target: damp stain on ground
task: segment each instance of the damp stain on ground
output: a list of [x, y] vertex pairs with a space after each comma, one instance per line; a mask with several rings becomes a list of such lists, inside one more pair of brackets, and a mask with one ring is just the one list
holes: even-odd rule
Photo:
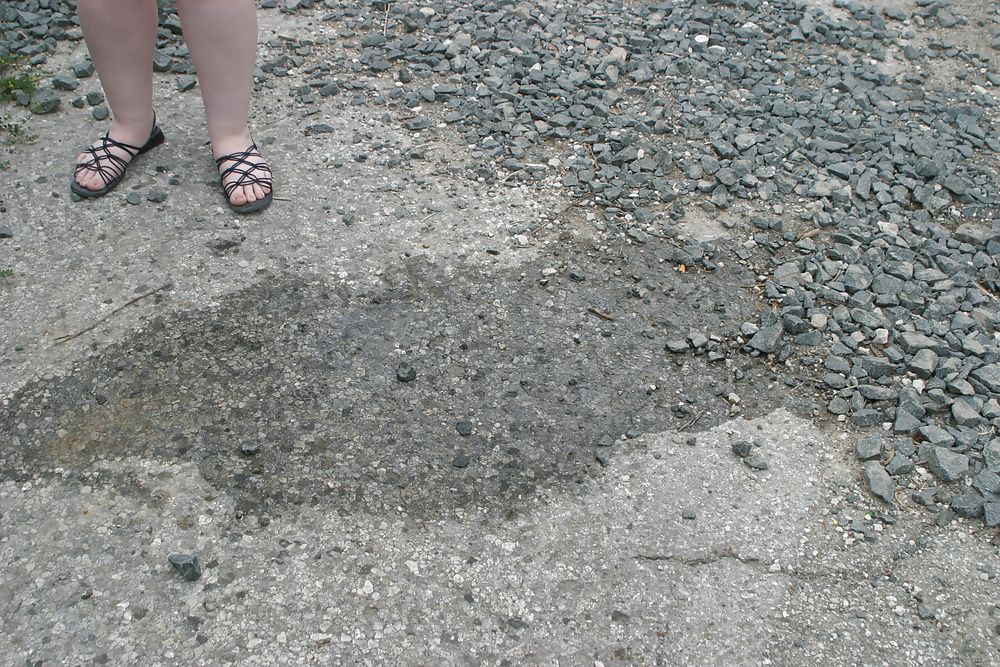
[[[227, 297], [210, 309], [162, 314], [127, 339], [89, 357], [64, 377], [38, 381], [19, 390], [2, 410], [11, 445], [0, 450], [2, 473], [19, 479], [59, 470], [86, 471], [96, 460], [143, 456], [171, 462], [196, 462], [208, 483], [233, 497], [238, 513], [270, 517], [302, 505], [322, 505], [344, 513], [405, 511], [414, 516], [439, 516], [474, 508], [491, 514], [512, 515], [541, 487], [571, 492], [622, 449], [642, 445], [638, 434], [713, 425], [739, 411], [756, 416], [786, 401], [787, 388], [767, 361], [746, 356], [727, 346], [743, 322], [758, 316], [746, 286], [755, 278], [743, 265], [724, 263], [713, 272], [678, 272], [651, 244], [614, 257], [585, 247], [565, 247], [513, 272], [461, 264], [444, 268], [415, 257], [383, 271], [377, 288], [355, 293], [327, 282], [288, 275], [273, 276]], [[665, 350], [665, 342], [693, 332], [718, 338], [716, 361], [697, 354], [675, 355]]]

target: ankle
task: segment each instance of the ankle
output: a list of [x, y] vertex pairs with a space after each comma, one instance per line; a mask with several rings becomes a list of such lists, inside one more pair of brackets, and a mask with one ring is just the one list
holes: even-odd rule
[[152, 111], [147, 118], [113, 118], [108, 132], [108, 136], [124, 143], [134, 145], [143, 145], [149, 137], [155, 124], [155, 114]]
[[250, 134], [249, 127], [245, 131], [229, 135], [213, 137], [211, 141], [213, 156], [217, 159], [223, 156], [247, 150], [254, 143]]

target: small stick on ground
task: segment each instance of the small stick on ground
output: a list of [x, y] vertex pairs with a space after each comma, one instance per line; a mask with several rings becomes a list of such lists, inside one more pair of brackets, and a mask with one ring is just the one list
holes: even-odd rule
[[74, 339], [92, 330], [122, 310], [148, 297], [164, 290], [172, 288], [172, 283], [167, 283], [153, 290], [143, 294], [135, 298], [120, 306], [104, 317], [84, 329], [73, 334], [61, 336], [54, 339], [53, 345], [59, 345]]
[[702, 410], [692, 419], [688, 423], [677, 429], [677, 432], [683, 431], [689, 428], [695, 424], [708, 410], [707, 408]]
[[599, 317], [608, 321], [615, 321], [615, 318], [611, 315], [602, 311], [595, 307], [590, 307], [587, 311], [598, 316]]

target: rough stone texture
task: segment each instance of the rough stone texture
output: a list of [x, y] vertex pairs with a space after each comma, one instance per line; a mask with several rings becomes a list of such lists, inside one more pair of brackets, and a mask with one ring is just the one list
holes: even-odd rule
[[887, 503], [894, 504], [894, 496], [895, 488], [891, 478], [885, 469], [876, 461], [868, 461], [864, 462], [864, 469], [868, 483], [869, 488], [872, 493]]
[[939, 478], [944, 481], [954, 481], [962, 479], [968, 474], [969, 466], [969, 460], [966, 455], [948, 450], [942, 447], [930, 447], [927, 459], [927, 464], [930, 470]]

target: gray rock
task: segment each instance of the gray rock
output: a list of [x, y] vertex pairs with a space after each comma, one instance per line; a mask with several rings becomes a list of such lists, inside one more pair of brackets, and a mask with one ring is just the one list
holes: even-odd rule
[[404, 122], [404, 126], [407, 130], [414, 131], [421, 131], [432, 127], [433, 125], [432, 121], [427, 117], [423, 116], [418, 116], [418, 117], [410, 119]]
[[108, 119], [110, 115], [109, 107], [103, 106], [99, 106], [92, 109], [92, 117], [96, 120], [100, 121], [104, 121]]
[[179, 92], [185, 92], [194, 88], [197, 84], [197, 77], [192, 75], [182, 75], [177, 77], [176, 87]]
[[872, 401], [888, 401], [896, 398], [897, 394], [892, 388], [875, 385], [859, 385], [856, 390], [866, 399]]
[[956, 423], [963, 426], [975, 426], [984, 422], [984, 418], [979, 414], [978, 401], [973, 397], [959, 397], [953, 402], [951, 407], [952, 415]]
[[404, 361], [399, 363], [396, 373], [397, 380], [401, 382], [412, 382], [416, 377], [416, 370], [409, 363]]
[[75, 78], [65, 74], [54, 76], [51, 81], [53, 89], [65, 91], [74, 91], [78, 86], [78, 82]]
[[856, 455], [859, 461], [866, 461], [880, 458], [883, 452], [883, 439], [880, 433], [874, 432], [866, 435], [858, 440], [856, 444]]
[[30, 110], [32, 114], [43, 115], [54, 113], [60, 108], [61, 102], [61, 98], [51, 89], [40, 89], [30, 96]]
[[695, 510], [691, 509], [684, 509], [682, 512], [682, 518], [685, 520], [696, 520], [696, 514]]
[[249, 442], [245, 442], [241, 444], [240, 450], [242, 454], [248, 457], [257, 456], [260, 452], [260, 445], [257, 443]]
[[973, 478], [973, 486], [983, 493], [996, 494], [1000, 494], [1000, 476], [989, 470], [982, 470]]
[[202, 572], [201, 567], [196, 556], [187, 554], [172, 554], [168, 556], [168, 561], [181, 575], [187, 581], [192, 582], [198, 580], [201, 576]]
[[689, 346], [687, 341], [674, 339], [666, 342], [665, 348], [672, 353], [683, 353], [689, 350]]
[[913, 471], [914, 465], [907, 457], [896, 453], [886, 466], [885, 469], [887, 473], [894, 476], [907, 474]]
[[794, 336], [793, 342], [797, 345], [810, 346], [817, 346], [821, 344], [823, 340], [822, 331], [814, 330]]
[[988, 469], [993, 472], [1000, 473], [1000, 437], [990, 441], [983, 447], [982, 454]]
[[893, 432], [899, 434], [909, 434], [914, 432], [919, 428], [921, 424], [920, 420], [905, 409], [897, 408], [895, 419], [893, 426]]
[[80, 63], [76, 64], [72, 67], [74, 75], [78, 78], [88, 78], [94, 74], [95, 69], [92, 61], [88, 59]]
[[156, 72], [165, 72], [170, 70], [173, 62], [171, 57], [161, 52], [157, 52], [153, 57], [153, 70]]
[[991, 391], [996, 393], [1000, 393], [1000, 364], [992, 363], [978, 368], [971, 373], [970, 376], [980, 381]]
[[907, 369], [911, 371], [920, 378], [928, 378], [933, 375], [939, 360], [938, 355], [931, 349], [926, 348], [919, 349], [907, 363]]
[[4, 225], [0, 225], [0, 239], [4, 239], [13, 238], [13, 232], [11, 228]]
[[750, 455], [742, 459], [746, 465], [752, 469], [759, 470], [768, 470], [768, 463], [759, 453], [755, 452]]
[[743, 440], [733, 443], [732, 450], [735, 454], [741, 458], [745, 458], [750, 455], [753, 445], [750, 441]]
[[992, 501], [984, 503], [984, 518], [986, 526], [990, 528], [1000, 525], [1000, 501]]
[[146, 197], [147, 201], [154, 203], [163, 203], [167, 198], [167, 193], [162, 191], [154, 191], [149, 193], [148, 193]]
[[877, 461], [869, 460], [864, 463], [864, 468], [870, 489], [873, 494], [889, 504], [894, 504], [894, 499], [895, 488], [890, 476], [887, 472]]
[[914, 332], [902, 332], [897, 335], [896, 341], [902, 349], [908, 353], [915, 353], [919, 350], [925, 349], [938, 350], [943, 346], [943, 343], [928, 336]]
[[927, 461], [928, 466], [932, 473], [943, 481], [955, 481], [965, 478], [969, 471], [969, 460], [966, 455], [951, 451], [943, 447], [932, 446], [928, 454]]
[[460, 469], [468, 466], [471, 462], [470, 456], [463, 452], [459, 452], [454, 458], [452, 462], [453, 466]]
[[976, 518], [982, 516], [984, 512], [984, 498], [977, 493], [968, 492], [952, 499], [950, 506], [953, 511], [959, 516], [966, 518]]
[[966, 223], [959, 226], [952, 235], [955, 240], [977, 246], [985, 246], [988, 241], [997, 239], [998, 233], [985, 226], [977, 223]]
[[783, 331], [783, 326], [779, 323], [762, 328], [748, 341], [748, 346], [761, 352], [767, 354], [773, 353], [781, 339]]
[[474, 430], [474, 426], [472, 422], [463, 420], [456, 423], [456, 431], [462, 436], [467, 436], [471, 434]]
[[875, 426], [883, 420], [883, 415], [881, 411], [871, 408], [863, 408], [853, 412], [850, 417], [853, 424], [859, 427], [866, 428]]
[[831, 414], [840, 415], [848, 415], [851, 411], [851, 406], [848, 400], [840, 396], [835, 396], [829, 403], [827, 409]]
[[935, 446], [949, 447], [955, 443], [955, 437], [942, 428], [932, 425], [926, 425], [917, 430], [926, 441]]
[[138, 192], [132, 191], [126, 195], [125, 200], [128, 203], [132, 205], [138, 205], [141, 203], [142, 199]]

